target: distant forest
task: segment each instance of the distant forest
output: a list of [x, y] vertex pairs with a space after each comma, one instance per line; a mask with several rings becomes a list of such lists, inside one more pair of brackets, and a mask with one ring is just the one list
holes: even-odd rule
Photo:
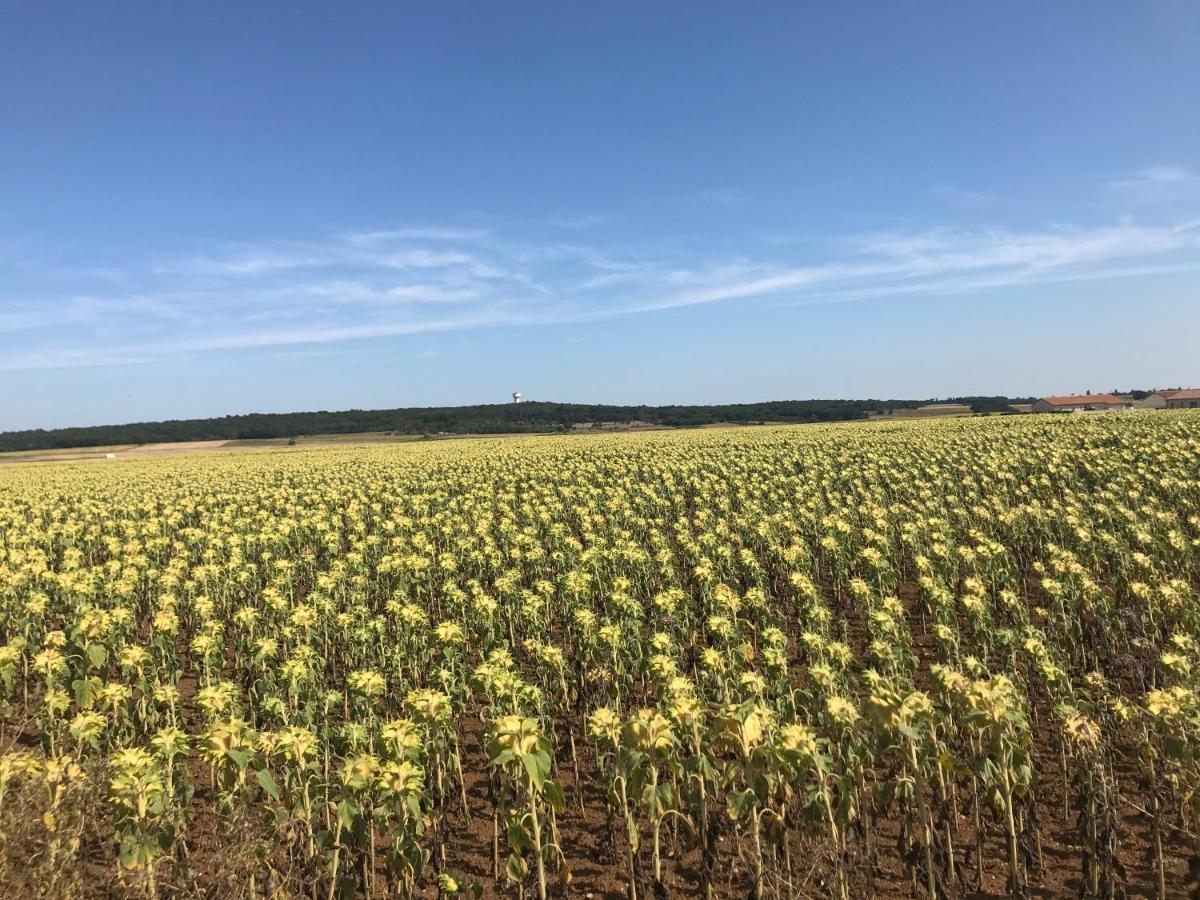
[[[518, 404], [254, 414], [210, 418], [0, 433], [0, 451], [8, 451], [210, 440], [256, 440], [319, 435], [388, 432], [399, 434], [470, 434], [566, 431], [586, 423], [645, 424], [666, 427], [695, 427], [712, 424], [805, 423], [857, 420], [920, 406], [931, 401], [875, 400], [799, 400], [725, 405], [616, 406], [531, 401]], [[1010, 403], [1025, 401], [1001, 397], [963, 397], [941, 401], [968, 404], [976, 413], [1013, 413]]]

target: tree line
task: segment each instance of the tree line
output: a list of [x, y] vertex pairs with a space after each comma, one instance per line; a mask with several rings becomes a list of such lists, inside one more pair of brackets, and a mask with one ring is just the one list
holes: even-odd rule
[[[535, 401], [513, 404], [282, 413], [258, 413], [207, 418], [54, 429], [38, 429], [0, 433], [0, 451], [41, 450], [56, 448], [215, 440], [259, 440], [306, 436], [376, 432], [403, 434], [460, 434], [561, 432], [592, 423], [641, 424], [664, 427], [696, 427], [713, 424], [806, 423], [856, 420], [920, 406], [930, 401], [886, 400], [793, 400], [741, 404], [637, 406], [562, 403]], [[945, 402], [968, 403], [975, 412], [1013, 412], [1008, 397], [962, 397]]]

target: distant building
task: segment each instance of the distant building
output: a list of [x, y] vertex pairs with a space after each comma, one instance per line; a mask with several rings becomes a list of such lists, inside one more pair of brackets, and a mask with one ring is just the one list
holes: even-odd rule
[[1200, 408], [1200, 389], [1183, 389], [1158, 392], [1163, 398], [1166, 409]]
[[1127, 401], [1113, 394], [1090, 394], [1086, 395], [1054, 396], [1041, 398], [1032, 405], [1032, 412], [1038, 413], [1098, 411], [1118, 411], [1124, 409]]
[[1200, 408], [1200, 389], [1188, 388], [1190, 389], [1166, 389], [1153, 392], [1141, 401], [1138, 401], [1136, 405], [1143, 408], [1157, 409], [1178, 408]]
[[1157, 391], [1151, 393], [1142, 399], [1134, 402], [1133, 404], [1135, 408], [1144, 409], [1165, 409], [1167, 406], [1165, 395], [1174, 391]]

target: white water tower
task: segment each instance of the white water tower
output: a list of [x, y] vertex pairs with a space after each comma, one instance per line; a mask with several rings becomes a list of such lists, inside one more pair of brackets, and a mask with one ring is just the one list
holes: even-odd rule
[[518, 391], [514, 391], [512, 394], [512, 401], [514, 404], [518, 404], [522, 402], [522, 394]]

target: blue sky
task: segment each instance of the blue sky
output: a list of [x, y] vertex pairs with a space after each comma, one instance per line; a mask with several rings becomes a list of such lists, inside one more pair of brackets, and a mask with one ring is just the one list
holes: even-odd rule
[[284, 410], [500, 402], [518, 388], [529, 398], [594, 402], [727, 402], [810, 397], [927, 397], [974, 393], [1033, 394], [1200, 382], [1200, 6], [1190, 2], [1009, 4], [363, 3], [54, 4], [8, 1], [0, 14], [0, 429]]

